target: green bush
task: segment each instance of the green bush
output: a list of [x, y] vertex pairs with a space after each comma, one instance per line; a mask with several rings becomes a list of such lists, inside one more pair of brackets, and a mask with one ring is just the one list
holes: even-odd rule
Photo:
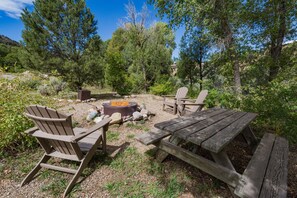
[[166, 81], [168, 82], [161, 83], [157, 83], [153, 86], [150, 87], [150, 92], [155, 95], [165, 95], [171, 93], [173, 91], [174, 87], [170, 81]]
[[258, 113], [258, 117], [255, 121], [257, 128], [261, 128], [262, 132], [270, 131], [279, 135], [284, 136], [293, 144], [297, 143], [297, 102], [297, 77], [287, 80], [280, 82], [272, 82], [269, 86], [263, 87], [258, 87], [253, 89], [249, 89], [249, 94], [243, 97], [242, 108], [245, 111]]
[[205, 101], [206, 105], [208, 108], [217, 107], [233, 109], [239, 108], [240, 106], [240, 101], [232, 91], [227, 89], [215, 90], [217, 89], [211, 89], [209, 91]]
[[38, 89], [39, 93], [42, 95], [48, 96], [53, 95], [57, 95], [66, 88], [66, 82], [64, 82], [60, 79], [56, 77], [50, 77], [49, 82], [46, 83], [39, 86]]
[[24, 86], [29, 88], [33, 90], [37, 90], [38, 88], [41, 84], [41, 79], [37, 78], [34, 78], [30, 79], [22, 81], [23, 85]]
[[10, 80], [0, 79], [0, 87], [1, 91], [0, 100], [0, 155], [7, 154], [12, 151], [18, 151], [36, 145], [36, 141], [31, 137], [23, 133], [25, 130], [33, 126], [33, 123], [23, 115], [24, 110], [27, 105], [33, 104], [37, 104], [49, 106], [53, 105], [52, 101], [48, 98], [42, 96], [31, 91], [29, 87], [25, 85], [18, 79]]

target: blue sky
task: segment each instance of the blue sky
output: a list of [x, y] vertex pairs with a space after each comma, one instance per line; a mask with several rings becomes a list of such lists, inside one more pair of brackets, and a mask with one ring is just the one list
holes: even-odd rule
[[[128, 0], [86, 0], [87, 5], [91, 10], [95, 17], [98, 23], [98, 33], [103, 40], [111, 39], [113, 33], [119, 26], [119, 20], [126, 16], [125, 5], [128, 4]], [[14, 40], [18, 41], [22, 40], [21, 35], [23, 27], [24, 27], [22, 22], [19, 18], [23, 8], [27, 7], [32, 8], [32, 0], [0, 0], [0, 34], [4, 35]], [[176, 37], [177, 48], [173, 51], [173, 57], [178, 57], [179, 49], [179, 44], [181, 37], [183, 33], [183, 28], [179, 28], [175, 33]], [[159, 17], [156, 16], [157, 12], [151, 5], [147, 5], [150, 12], [150, 18], [148, 19], [148, 23], [151, 24], [157, 21], [161, 21]], [[141, 11], [141, 9], [146, 0], [134, 0], [137, 11]], [[164, 23], [167, 19], [163, 19]]]

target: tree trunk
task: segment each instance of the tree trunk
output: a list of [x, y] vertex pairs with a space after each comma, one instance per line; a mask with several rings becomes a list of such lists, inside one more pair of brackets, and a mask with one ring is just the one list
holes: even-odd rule
[[203, 79], [203, 70], [202, 65], [203, 57], [202, 59], [203, 54], [203, 50], [201, 46], [200, 48], [200, 52], [199, 63], [199, 75], [200, 79], [199, 86], [201, 92], [203, 87], [203, 81], [202, 83]]
[[282, 46], [286, 31], [286, 0], [280, 0], [279, 3], [278, 13], [277, 13], [279, 16], [279, 24], [278, 31], [276, 36], [272, 35], [271, 41], [271, 45], [270, 54], [273, 61], [271, 65], [270, 64], [269, 77], [269, 81], [271, 81], [277, 76], [280, 66], [280, 60], [282, 48]]
[[232, 61], [233, 65], [234, 79], [234, 85], [236, 94], [240, 94], [241, 92], [241, 80], [240, 76], [239, 63], [237, 55], [235, 42], [232, 29], [230, 25], [228, 17], [224, 11], [226, 8], [226, 4], [224, 0], [218, 0], [214, 3], [216, 3], [216, 11], [223, 14], [219, 15], [218, 21], [219, 20], [220, 21], [220, 25], [223, 32], [224, 38], [224, 44], [227, 50], [228, 58]]

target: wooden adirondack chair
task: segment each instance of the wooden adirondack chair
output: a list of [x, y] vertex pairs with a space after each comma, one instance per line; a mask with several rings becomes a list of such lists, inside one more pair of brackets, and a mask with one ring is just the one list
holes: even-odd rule
[[[25, 132], [37, 138], [45, 153], [38, 163], [22, 182], [21, 187], [31, 181], [36, 173], [42, 168], [46, 168], [73, 174], [74, 176], [68, 185], [64, 193], [64, 197], [70, 192], [83, 170], [91, 159], [100, 143], [102, 143], [102, 150], [106, 153], [106, 131], [108, 130], [108, 126], [111, 119], [105, 119], [89, 129], [77, 128], [72, 128], [71, 116], [67, 116], [57, 112], [58, 111], [42, 106], [32, 105], [25, 108], [25, 115], [33, 120], [36, 126]], [[81, 162], [78, 170], [56, 166], [46, 163], [51, 157], [55, 157], [73, 161]]]
[[203, 103], [205, 99], [208, 94], [208, 90], [202, 90], [199, 94], [196, 100], [195, 101], [190, 99], [179, 99], [177, 103], [178, 103], [177, 108], [177, 110], [180, 116], [182, 116], [186, 114], [188, 112], [192, 113], [194, 112], [201, 111], [205, 104]]
[[[167, 109], [172, 110], [173, 114], [176, 114], [177, 112], [177, 100], [181, 99], [186, 98], [187, 92], [188, 92], [188, 88], [186, 87], [182, 87], [178, 89], [175, 96], [173, 95], [163, 95], [163, 111]], [[170, 99], [171, 97], [171, 101]]]

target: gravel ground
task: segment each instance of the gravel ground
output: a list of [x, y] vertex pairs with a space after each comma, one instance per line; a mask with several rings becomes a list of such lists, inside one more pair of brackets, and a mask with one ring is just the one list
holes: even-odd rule
[[[71, 197], [111, 197], [111, 196], [104, 186], [108, 183], [121, 180], [122, 175], [115, 175], [112, 169], [105, 165], [101, 165], [95, 168], [80, 184], [80, 190], [75, 192], [71, 193]], [[49, 195], [47, 191], [42, 192], [40, 189], [47, 184], [47, 182], [52, 178], [45, 178], [38, 178], [33, 180], [27, 185], [21, 188], [20, 185], [22, 178], [6, 179], [0, 179], [0, 197], [9, 197], [13, 198], [18, 197], [54, 197], [53, 195]], [[204, 183], [211, 185], [214, 183], [212, 177], [171, 156], [164, 162], [165, 170], [177, 169], [189, 174], [198, 179], [192, 180], [192, 183], [186, 185], [186, 190], [180, 197], [186, 198], [197, 197], [209, 197], [210, 194], [203, 195], [197, 193], [197, 185]], [[137, 148], [138, 152], [142, 153], [154, 147], [152, 146], [145, 146], [131, 138], [127, 138], [128, 135], [136, 135], [143, 132], [140, 129], [123, 126], [114, 125], [110, 127], [110, 131], [116, 131], [120, 132], [119, 138], [115, 141], [108, 142], [108, 154], [111, 159], [122, 149], [132, 146]], [[157, 96], [149, 95], [137, 95], [136, 98], [128, 98], [124, 100], [137, 102], [139, 104], [145, 104], [148, 110], [156, 114], [143, 125], [147, 128], [152, 128], [155, 123], [160, 122], [174, 118], [175, 116], [166, 112], [162, 111], [162, 98]], [[88, 128], [91, 125], [86, 121], [87, 111], [95, 106], [100, 108], [102, 103], [107, 100], [99, 100], [95, 102], [87, 103], [61, 102], [63, 107], [58, 110], [68, 114], [73, 114], [73, 119], [80, 126]], [[289, 160], [288, 193], [288, 197], [295, 197], [297, 192], [297, 179], [296, 175], [297, 167], [297, 160], [296, 158], [297, 150], [296, 146], [290, 149]], [[239, 145], [234, 145], [230, 147], [230, 158], [242, 159], [234, 162], [233, 161], [235, 168], [240, 167], [245, 164], [249, 159], [249, 157], [245, 150], [236, 149]], [[220, 195], [214, 197], [230, 197], [231, 195], [226, 185], [220, 182], [218, 187], [210, 195]], [[137, 177], [141, 180], [148, 181], [154, 181], [158, 180], [154, 176], [140, 173]], [[96, 160], [91, 164], [93, 165], [98, 162]], [[35, 155], [41, 155], [41, 152], [40, 152]], [[69, 175], [67, 183], [71, 177]]]

